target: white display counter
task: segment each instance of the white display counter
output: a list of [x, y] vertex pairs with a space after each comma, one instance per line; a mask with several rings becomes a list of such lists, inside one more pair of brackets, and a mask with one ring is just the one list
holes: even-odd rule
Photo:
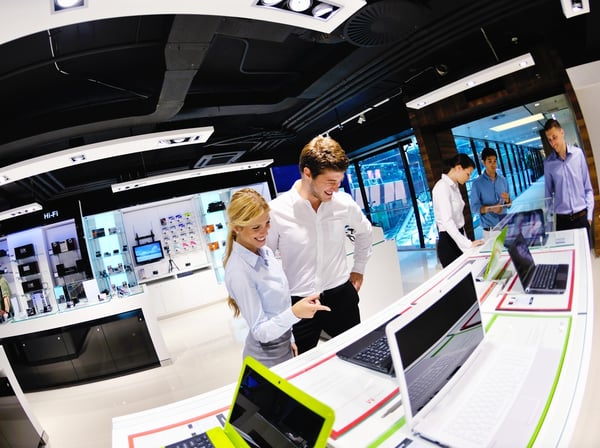
[[[402, 407], [386, 413], [398, 399], [398, 389], [394, 378], [346, 363], [334, 355], [340, 349], [416, 303], [417, 299], [442, 282], [451, 275], [485, 255], [474, 252], [463, 256], [407, 295], [397, 294], [397, 300], [383, 310], [375, 313], [359, 325], [342, 334], [291, 360], [274, 367], [274, 371], [298, 384], [318, 370], [335, 377], [334, 383], [328, 382], [339, 393], [332, 404], [337, 416], [330, 442], [331, 446], [340, 447], [375, 446], [396, 446], [407, 437], [411, 437], [404, 425]], [[532, 250], [535, 260], [570, 260], [572, 276], [569, 283], [568, 306], [563, 311], [537, 310], [503, 310], [497, 309], [507, 292], [516, 296], [517, 290], [506, 291], [506, 288], [517, 288], [515, 279], [497, 283], [485, 282], [477, 286], [484, 323], [497, 314], [515, 319], [527, 313], [535, 313], [538, 317], [567, 316], [572, 319], [563, 361], [544, 416], [539, 423], [538, 431], [534, 436], [534, 446], [569, 446], [580, 408], [589, 368], [593, 325], [593, 297], [590, 256], [585, 231], [573, 231], [573, 243], [556, 247], [545, 247]], [[218, 424], [226, 414], [235, 389], [233, 384], [207, 393], [161, 407], [113, 419], [113, 448], [142, 448], [166, 445], [188, 437], [191, 431], [199, 431]], [[375, 396], [362, 403], [349, 404], [348, 400], [368, 384]], [[322, 386], [316, 383], [304, 388], [309, 392]], [[414, 446], [435, 446], [419, 440]], [[332, 379], [313, 375], [320, 383]], [[349, 384], [352, 379], [361, 383], [362, 388], [356, 388], [356, 382]], [[386, 294], [396, 294], [391, 287]]]

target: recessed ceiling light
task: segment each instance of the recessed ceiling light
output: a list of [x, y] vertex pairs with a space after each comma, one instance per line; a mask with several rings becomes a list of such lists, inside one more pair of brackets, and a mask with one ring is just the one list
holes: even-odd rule
[[309, 9], [312, 5], [312, 0], [288, 0], [287, 4], [289, 9], [295, 12], [303, 12]]
[[490, 128], [492, 131], [500, 132], [517, 127], [530, 123], [541, 120], [545, 118], [543, 114], [539, 113], [534, 115], [515, 120], [507, 123]]
[[521, 141], [514, 143], [518, 145], [529, 143], [534, 141], [541, 140], [541, 137], [539, 136]]
[[77, 155], [71, 156], [71, 161], [74, 163], [78, 163], [82, 162], [86, 160], [85, 154], [79, 154], [81, 155]]
[[8, 210], [0, 212], [0, 220], [4, 220], [12, 218], [37, 211], [42, 210], [42, 205], [36, 202], [22, 206], [18, 207]]
[[54, 12], [62, 11], [74, 8], [78, 8], [87, 6], [86, 0], [53, 0], [52, 5]]
[[322, 18], [333, 12], [334, 8], [333, 5], [332, 5], [325, 3], [321, 3], [317, 5], [312, 9], [312, 14], [314, 17], [318, 17]]

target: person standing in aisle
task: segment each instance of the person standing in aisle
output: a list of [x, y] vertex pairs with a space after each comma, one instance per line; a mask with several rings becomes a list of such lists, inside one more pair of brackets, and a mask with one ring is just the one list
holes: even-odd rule
[[489, 233], [500, 221], [505, 214], [506, 207], [510, 205], [511, 201], [508, 191], [508, 183], [505, 177], [497, 172], [497, 154], [494, 149], [487, 147], [482, 150], [481, 158], [485, 168], [484, 172], [473, 181], [471, 187], [470, 200], [472, 213], [480, 213], [480, 219], [484, 234], [484, 239], [489, 238]]
[[10, 287], [5, 277], [0, 276], [0, 293], [1, 297], [0, 302], [0, 321], [8, 319], [12, 315], [11, 308], [11, 304], [10, 300], [11, 294]]
[[265, 246], [270, 223], [268, 202], [256, 191], [247, 187], [234, 193], [227, 209], [228, 223], [228, 237], [224, 259], [226, 288], [229, 294], [228, 305], [233, 309], [235, 318], [241, 314], [248, 324], [249, 330], [245, 343], [243, 356], [251, 356], [270, 367], [291, 358], [298, 353], [294, 343], [291, 327], [302, 318], [308, 319], [313, 318], [318, 311], [329, 311], [328, 307], [321, 305], [317, 295], [300, 299], [292, 306], [290, 302], [290, 293], [287, 280], [280, 264], [270, 249]]
[[554, 210], [556, 217], [556, 230], [563, 230], [579, 228], [586, 228], [589, 236], [594, 209], [594, 196], [585, 155], [582, 149], [573, 145], [567, 145], [564, 130], [556, 119], [550, 119], [545, 123], [544, 130], [547, 141], [554, 151], [546, 157], [544, 162], [545, 196], [554, 198]]
[[[371, 253], [372, 227], [360, 208], [348, 193], [340, 192], [339, 188], [350, 161], [339, 143], [330, 137], [317, 136], [305, 145], [301, 152], [299, 160], [300, 179], [295, 182], [291, 189], [271, 201], [271, 230], [268, 236], [268, 244], [281, 258], [284, 270], [290, 283], [293, 302], [316, 292], [321, 292], [321, 302], [331, 308], [331, 313], [318, 313], [313, 320], [305, 319], [294, 325], [293, 331], [300, 354], [316, 346], [323, 329], [332, 338], [360, 323], [359, 300], [358, 293], [362, 285], [365, 268]], [[345, 241], [350, 236], [354, 241], [352, 266], [348, 265]]]
[[465, 205], [458, 184], [464, 185], [470, 177], [475, 167], [474, 161], [465, 154], [460, 153], [445, 162], [448, 170], [435, 185], [432, 191], [432, 197], [435, 219], [439, 234], [437, 246], [437, 255], [443, 267], [447, 266], [469, 249], [484, 244], [483, 240], [472, 241], [465, 235], [463, 210]]

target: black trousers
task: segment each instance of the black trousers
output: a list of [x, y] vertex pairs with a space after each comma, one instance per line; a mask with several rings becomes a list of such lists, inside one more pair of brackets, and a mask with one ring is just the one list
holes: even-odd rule
[[[320, 299], [321, 303], [331, 308], [331, 312], [325, 311], [320, 311], [316, 313], [312, 319], [303, 319], [293, 326], [293, 331], [295, 342], [298, 348], [298, 352], [302, 353], [316, 346], [318, 342], [322, 330], [326, 332], [329, 336], [334, 337], [354, 326], [360, 323], [360, 314], [358, 305], [359, 299], [358, 293], [350, 281], [348, 281], [339, 286], [323, 292]], [[292, 296], [292, 304], [303, 298], [298, 296]]]
[[438, 240], [437, 245], [437, 255], [442, 267], [446, 267], [459, 257], [461, 256], [463, 252], [452, 238], [448, 233], [444, 231], [440, 231]]
[[590, 227], [589, 223], [587, 219], [587, 213], [579, 212], [576, 216], [568, 215], [556, 214], [556, 230], [567, 230], [581, 228], [585, 228], [587, 231], [588, 238], [591, 247]]

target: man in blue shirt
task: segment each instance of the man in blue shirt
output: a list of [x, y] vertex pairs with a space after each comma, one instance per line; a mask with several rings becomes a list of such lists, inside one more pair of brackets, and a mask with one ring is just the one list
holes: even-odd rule
[[508, 184], [506, 178], [497, 172], [497, 154], [494, 149], [487, 147], [482, 150], [481, 156], [485, 169], [483, 173], [472, 182], [470, 201], [472, 213], [479, 213], [481, 223], [484, 233], [484, 238], [488, 236], [490, 231], [496, 226], [505, 214], [505, 209], [511, 202], [508, 190]]
[[589, 234], [594, 208], [594, 194], [591, 183], [585, 154], [582, 149], [576, 146], [566, 144], [564, 130], [556, 119], [549, 119], [545, 124], [544, 129], [547, 141], [554, 150], [552, 154], [548, 155], [544, 162], [545, 188], [545, 197], [554, 197], [554, 209], [556, 217], [556, 230], [562, 230], [580, 228], [586, 228]]

